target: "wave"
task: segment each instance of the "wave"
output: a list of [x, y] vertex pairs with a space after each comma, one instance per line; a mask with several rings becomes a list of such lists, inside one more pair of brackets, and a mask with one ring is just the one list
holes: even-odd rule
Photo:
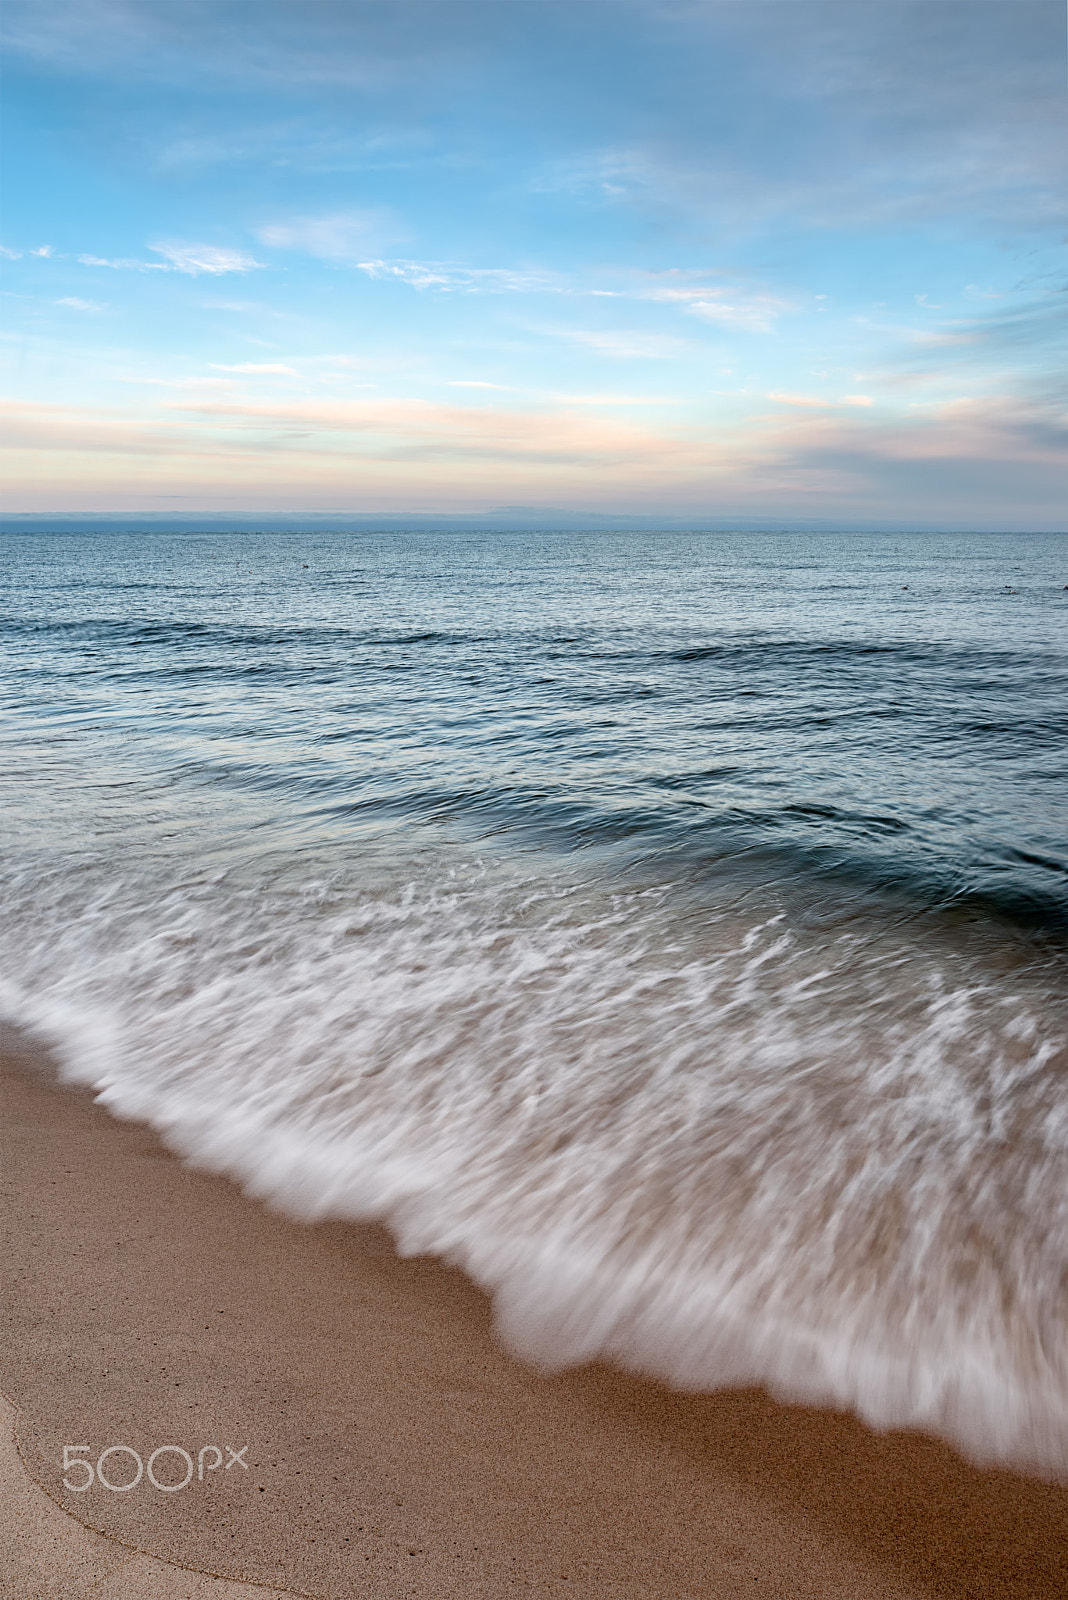
[[69, 1080], [92, 1084], [116, 1114], [149, 1120], [176, 1151], [298, 1218], [381, 1218], [405, 1252], [432, 1252], [462, 1266], [493, 1295], [500, 1334], [521, 1357], [552, 1368], [603, 1356], [689, 1389], [760, 1381], [785, 1398], [851, 1407], [876, 1427], [914, 1426], [942, 1434], [975, 1460], [1009, 1462], [1068, 1478], [1068, 1061], [1061, 967], [976, 956], [934, 932], [855, 917], [814, 927], [782, 904], [760, 913], [681, 898], [671, 885], [619, 886], [425, 854], [402, 880], [373, 883], [344, 864], [312, 881], [300, 860], [218, 873], [91, 860], [9, 874], [7, 1015], [56, 1045]]
[[[64, 644], [105, 642], [118, 648], [157, 645], [203, 648], [362, 645], [386, 647], [420, 645], [466, 648], [483, 644], [503, 645], [517, 652], [558, 652], [551, 658], [625, 665], [750, 667], [764, 665], [773, 673], [808, 665], [831, 671], [841, 668], [868, 669], [880, 676], [897, 667], [976, 672], [984, 682], [1008, 673], [1014, 685], [1018, 673], [1039, 684], [1047, 672], [1064, 675], [1064, 652], [1029, 641], [1026, 646], [945, 639], [856, 637], [785, 634], [747, 624], [735, 631], [720, 626], [717, 641], [708, 644], [704, 628], [692, 644], [677, 643], [679, 628], [600, 623], [569, 632], [556, 626], [479, 625], [473, 628], [418, 628], [300, 619], [291, 622], [238, 620], [216, 615], [207, 620], [193, 608], [204, 603], [203, 595], [186, 587], [180, 592], [192, 615], [161, 618], [157, 606], [133, 616], [124, 601], [117, 615], [48, 615], [51, 607], [41, 604], [39, 613], [0, 615], [0, 635], [52, 637]], [[117, 597], [134, 587], [154, 599], [162, 590], [157, 582], [134, 585], [111, 584], [104, 604], [107, 610], [115, 607]]]

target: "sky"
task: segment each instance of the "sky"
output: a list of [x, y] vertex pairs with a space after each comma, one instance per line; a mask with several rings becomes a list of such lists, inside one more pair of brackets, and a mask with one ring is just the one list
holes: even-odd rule
[[1040, 529], [1068, 527], [1065, 240], [1068, 227], [1068, 59], [1065, 0], [180, 0], [6, 0], [2, 334], [6, 499], [10, 511], [88, 513], [484, 513], [511, 506], [605, 515]]

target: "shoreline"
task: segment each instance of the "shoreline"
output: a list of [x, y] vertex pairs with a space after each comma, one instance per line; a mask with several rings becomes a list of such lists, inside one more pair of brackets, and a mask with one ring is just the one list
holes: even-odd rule
[[[21, 1456], [31, 1477], [80, 1522], [175, 1565], [315, 1596], [445, 1596], [490, 1600], [512, 1594], [641, 1600], [689, 1596], [954, 1596], [1036, 1600], [1068, 1591], [1068, 1488], [964, 1462], [948, 1445], [919, 1434], [877, 1434], [847, 1414], [779, 1403], [759, 1389], [686, 1395], [598, 1364], [546, 1377], [514, 1361], [493, 1338], [489, 1300], [457, 1270], [430, 1258], [399, 1259], [385, 1230], [371, 1225], [294, 1223], [248, 1199], [228, 1180], [184, 1167], [144, 1125], [116, 1121], [85, 1092], [56, 1086], [40, 1046], [3, 1030], [4, 1327], [0, 1387], [20, 1409]], [[247, 1448], [248, 1470], [209, 1468], [181, 1492], [64, 1490], [60, 1465], [64, 1444], [88, 1444], [90, 1460], [120, 1441], [145, 1461], [158, 1446]]]

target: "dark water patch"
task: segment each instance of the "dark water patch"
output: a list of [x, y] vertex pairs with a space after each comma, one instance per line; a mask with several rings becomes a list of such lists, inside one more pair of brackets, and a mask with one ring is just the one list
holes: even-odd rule
[[673, 790], [685, 790], [708, 782], [715, 783], [735, 779], [744, 774], [745, 769], [737, 766], [722, 766], [677, 773], [647, 775], [645, 781], [655, 787]]
[[901, 833], [909, 831], [909, 824], [901, 819], [883, 816], [873, 816], [861, 813], [850, 813], [836, 807], [825, 805], [793, 803], [782, 808], [783, 815], [817, 819], [867, 832], [874, 831], [884, 833]]
[[1068, 877], [1068, 860], [1034, 853], [1007, 846], [1004, 850], [1005, 855], [1008, 860], [1021, 863], [1063, 876]]
[[[683, 881], [702, 881], [721, 894], [736, 877], [805, 899], [818, 891], [843, 908], [859, 897], [888, 896], [900, 907], [933, 914], [952, 907], [1058, 939], [1068, 938], [1068, 899], [1060, 866], [1054, 871], [1021, 855], [1016, 868], [977, 845], [947, 861], [937, 837], [927, 836], [907, 819], [793, 804], [768, 812], [683, 797], [674, 808], [635, 804], [626, 789], [602, 791], [599, 805], [546, 788], [489, 785], [464, 789], [427, 788], [419, 791], [386, 782], [358, 796], [316, 810], [332, 819], [405, 818], [458, 828], [464, 839], [511, 838], [518, 849], [534, 846], [564, 855], [589, 852], [613, 863], [613, 870], [634, 873], [656, 863], [658, 872]], [[302, 787], [304, 801], [332, 792], [332, 783], [314, 779]]]

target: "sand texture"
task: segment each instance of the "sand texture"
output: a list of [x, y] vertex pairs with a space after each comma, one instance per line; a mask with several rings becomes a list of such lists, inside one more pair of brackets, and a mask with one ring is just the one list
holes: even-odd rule
[[[384, 1229], [336, 1224], [300, 1227], [246, 1199], [227, 1181], [184, 1168], [144, 1126], [116, 1122], [86, 1094], [53, 1086], [41, 1051], [7, 1034], [2, 1113], [2, 1389], [18, 1407], [21, 1460], [49, 1497], [90, 1529], [182, 1569], [334, 1600], [581, 1596], [596, 1600], [714, 1600], [741, 1595], [843, 1599], [926, 1596], [1027, 1600], [1068, 1595], [1068, 1489], [1005, 1472], [975, 1470], [941, 1443], [916, 1435], [876, 1435], [848, 1416], [779, 1404], [758, 1391], [687, 1397], [601, 1366], [546, 1377], [516, 1362], [494, 1340], [489, 1302], [461, 1273], [431, 1259], [398, 1260]], [[142, 1482], [128, 1492], [63, 1489], [63, 1446], [87, 1443], [91, 1460], [118, 1442], [148, 1458], [158, 1445], [246, 1447], [249, 1466], [218, 1467], [174, 1494]], [[49, 1517], [27, 1513], [0, 1594], [127, 1594], [121, 1587], [48, 1588], [31, 1574], [48, 1562]], [[138, 1595], [205, 1595], [216, 1590], [173, 1587], [174, 1573], [145, 1571]], [[129, 1458], [109, 1458], [116, 1481]]]

